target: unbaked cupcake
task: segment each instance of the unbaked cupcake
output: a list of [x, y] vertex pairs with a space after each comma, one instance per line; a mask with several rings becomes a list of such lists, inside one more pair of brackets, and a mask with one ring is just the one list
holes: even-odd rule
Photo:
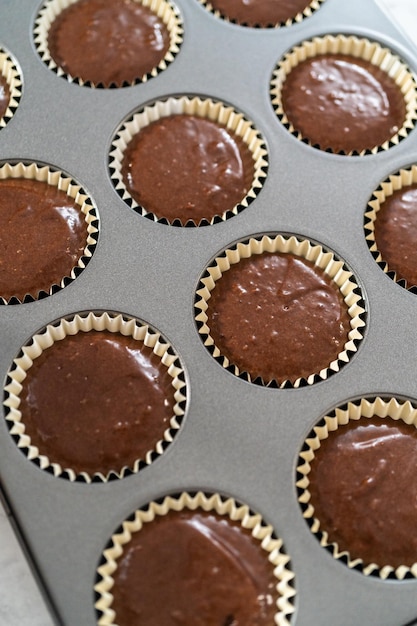
[[52, 69], [69, 80], [95, 87], [121, 87], [145, 81], [161, 72], [174, 60], [182, 40], [182, 25], [178, 10], [167, 0], [67, 0], [46, 0], [36, 20], [35, 43], [43, 61]]
[[141, 620], [148, 626], [173, 626], [180, 623], [184, 626], [232, 625], [255, 626], [288, 625], [294, 609], [293, 604], [292, 572], [288, 569], [289, 559], [282, 549], [282, 541], [274, 536], [272, 527], [264, 523], [259, 514], [253, 514], [247, 506], [238, 504], [231, 498], [226, 499], [217, 494], [211, 495], [200, 492], [194, 494], [183, 493], [177, 496], [169, 496], [135, 512], [114, 535], [98, 569], [99, 582], [94, 586], [98, 597], [96, 608], [99, 613], [98, 625], [103, 626], [134, 626], [140, 611]]
[[6, 418], [19, 447], [24, 449], [29, 459], [36, 461], [41, 468], [73, 480], [106, 480], [110, 477], [122, 477], [148, 465], [162, 453], [178, 431], [185, 409], [185, 390], [184, 373], [178, 359], [171, 346], [159, 334], [144, 323], [115, 314], [91, 314], [60, 320], [33, 337], [30, 343], [22, 348], [22, 353], [14, 362], [9, 374], [10, 382], [6, 387], [8, 414]]
[[297, 470], [299, 498], [305, 517], [322, 546], [329, 548], [335, 557], [366, 574], [400, 579], [417, 576], [417, 543], [414, 530], [417, 523], [417, 490], [415, 476], [417, 469], [417, 410], [410, 401], [376, 397], [372, 399], [364, 398], [339, 407], [327, 416], [315, 427], [305, 443]]
[[0, 277], [0, 303], [11, 304], [31, 301], [50, 295], [72, 282], [87, 265], [96, 246], [98, 231], [98, 223], [96, 210], [91, 199], [79, 185], [62, 172], [33, 163], [5, 163], [0, 169], [0, 263], [2, 270]]
[[6, 125], [13, 116], [19, 103], [21, 96], [22, 83], [20, 75], [16, 62], [8, 52], [0, 47], [0, 129]]
[[408, 135], [415, 124], [417, 103], [415, 81], [408, 67], [392, 52], [375, 42], [353, 36], [338, 36], [328, 35], [304, 42], [290, 50], [279, 63], [273, 74], [271, 89], [272, 103], [280, 120], [297, 138], [321, 150], [348, 155], [362, 155], [387, 149]]
[[185, 96], [157, 102], [136, 113], [122, 125], [114, 139], [110, 156], [110, 173], [117, 191], [126, 202], [141, 214], [153, 220], [178, 226], [201, 226], [225, 220], [246, 208], [259, 192], [266, 176], [266, 149], [261, 137], [250, 122], [232, 108], [209, 99], [191, 98]]
[[365, 216], [365, 227], [366, 239], [372, 254], [385, 273], [402, 286], [417, 293], [417, 255], [415, 243], [417, 236], [417, 166], [413, 165], [410, 169], [402, 169], [398, 173], [390, 175], [377, 189], [369, 202]]
[[356, 349], [362, 334], [364, 308], [359, 289], [352, 274], [334, 254], [306, 240], [278, 235], [273, 238], [266, 236], [237, 243], [215, 259], [202, 277], [196, 298], [196, 320], [204, 343], [220, 363], [235, 374], [249, 381], [264, 385], [297, 387], [327, 378], [330, 373], [337, 371]]
[[301, 21], [316, 11], [324, 0], [200, 0], [201, 3], [218, 17], [243, 26], [265, 28], [274, 28], [285, 25], [287, 26]]

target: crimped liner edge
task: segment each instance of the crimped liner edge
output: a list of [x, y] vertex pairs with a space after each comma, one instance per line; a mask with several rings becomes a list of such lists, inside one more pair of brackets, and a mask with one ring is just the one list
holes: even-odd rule
[[171, 97], [163, 101], [158, 101], [136, 113], [120, 127], [112, 143], [112, 147], [109, 157], [109, 165], [111, 172], [111, 177], [116, 190], [125, 202], [141, 214], [154, 220], [167, 222], [163, 215], [158, 216], [138, 204], [129, 193], [124, 183], [122, 175], [122, 164], [124, 153], [130, 141], [141, 129], [162, 118], [174, 115], [195, 115], [223, 125], [229, 130], [241, 138], [251, 152], [254, 166], [254, 175], [251, 188], [239, 204], [226, 211], [221, 216], [215, 216], [209, 220], [202, 219], [199, 224], [190, 220], [185, 224], [195, 226], [207, 223], [212, 224], [219, 219], [225, 220], [232, 215], [236, 215], [256, 197], [262, 187], [266, 176], [267, 160], [267, 151], [262, 138], [251, 122], [246, 119], [243, 113], [238, 112], [232, 107], [208, 98], [182, 96], [178, 98]]
[[[390, 138], [381, 145], [358, 152], [343, 152], [339, 154], [362, 156], [388, 150], [391, 146], [396, 145], [414, 128], [417, 118], [417, 87], [415, 78], [408, 66], [392, 51], [376, 42], [369, 39], [343, 35], [327, 35], [323, 37], [315, 37], [294, 47], [280, 60], [275, 69], [272, 76], [270, 93], [275, 113], [280, 120], [296, 138], [312, 146], [317, 147], [292, 126], [282, 106], [281, 95], [282, 86], [286, 77], [298, 64], [307, 59], [322, 54], [343, 54], [366, 60], [385, 71], [395, 82], [403, 94], [406, 107], [406, 115], [403, 126]], [[328, 152], [333, 152], [329, 148]]]
[[[37, 51], [44, 63], [59, 76], [66, 78], [69, 82], [73, 82], [90, 87], [102, 87], [101, 83], [94, 84], [90, 81], [85, 81], [77, 76], [72, 76], [65, 72], [60, 66], [56, 64], [50, 53], [48, 43], [48, 35], [51, 24], [62, 11], [79, 0], [46, 0], [42, 6], [36, 18], [34, 32], [34, 40]], [[175, 5], [171, 4], [169, 0], [134, 0], [153, 11], [162, 21], [168, 29], [170, 38], [170, 47], [166, 54], [159, 64], [144, 75], [139, 77], [131, 83], [125, 83], [130, 85], [146, 82], [166, 69], [179, 52], [183, 39], [183, 29], [180, 15]]]
[[299, 12], [293, 17], [288, 19], [284, 22], [279, 22], [266, 27], [259, 24], [250, 27], [247, 23], [238, 21], [230, 18], [226, 15], [224, 15], [218, 10], [213, 8], [213, 7], [209, 0], [199, 0], [200, 3], [211, 13], [217, 18], [242, 26], [257, 28], [272, 28], [287, 27], [300, 22], [309, 17], [319, 9], [321, 5], [325, 0], [313, 0], [306, 6], [304, 10]]
[[[98, 217], [95, 206], [90, 197], [85, 192], [82, 187], [66, 174], [59, 170], [53, 169], [46, 165], [40, 165], [34, 162], [30, 163], [19, 162], [15, 164], [7, 162], [0, 166], [0, 180], [12, 178], [22, 178], [44, 182], [66, 193], [68, 197], [72, 198], [79, 207], [80, 211], [84, 216], [87, 227], [87, 237], [85, 246], [82, 254], [78, 260], [77, 265], [72, 268], [69, 276], [63, 276], [59, 284], [51, 285], [47, 295], [52, 295], [58, 289], [62, 289], [67, 285], [69, 280], [75, 280], [80, 270], [84, 270], [93, 253], [97, 243], [98, 229]], [[7, 300], [0, 296], [0, 302], [5, 305], [16, 299], [20, 302], [26, 301], [27, 298], [35, 300], [43, 293], [40, 289], [38, 292], [27, 294], [21, 301], [14, 297]]]
[[[37, 460], [41, 469], [48, 469], [55, 476], [63, 475], [73, 481], [79, 478], [85, 482], [91, 482], [93, 478], [106, 482], [111, 474], [121, 478], [131, 470], [135, 473], [144, 465], [150, 465], [164, 450], [167, 443], [171, 443], [180, 427], [184, 412], [182, 405], [185, 400], [185, 383], [181, 379], [184, 372], [172, 347], [162, 336], [148, 325], [132, 318], [127, 320], [122, 314], [112, 314], [107, 312], [100, 314], [91, 312], [86, 315], [76, 314], [68, 319], [61, 319], [58, 323], [50, 324], [41, 332], [33, 336], [30, 343], [23, 347], [8, 373], [10, 381], [5, 388], [6, 396], [4, 405], [8, 410], [6, 417], [11, 435], [17, 436], [17, 446], [24, 450], [29, 460]], [[136, 460], [132, 468], [115, 468], [106, 476], [100, 473], [91, 474], [84, 472], [77, 474], [70, 468], [63, 468], [57, 463], [51, 463], [47, 456], [40, 454], [38, 448], [32, 445], [30, 438], [25, 432], [25, 427], [22, 415], [19, 409], [20, 401], [19, 397], [27, 371], [38, 356], [55, 342], [62, 340], [67, 336], [92, 330], [113, 332], [133, 337], [148, 347], [158, 356], [172, 378], [172, 384], [175, 403], [174, 414], [171, 418], [169, 427], [165, 431], [162, 437], [155, 445], [154, 449], [147, 452], [145, 458]]]
[[321, 445], [321, 441], [325, 439], [340, 426], [347, 424], [350, 420], [377, 417], [403, 421], [407, 424], [411, 424], [417, 427], [417, 410], [409, 400], [401, 401], [395, 398], [385, 398], [377, 397], [369, 399], [365, 398], [347, 403], [346, 407], [338, 407], [330, 415], [326, 415], [320, 424], [315, 426], [311, 434], [305, 441], [306, 449], [300, 452], [297, 474], [301, 476], [296, 483], [299, 494], [298, 501], [302, 505], [303, 517], [310, 523], [311, 531], [319, 540], [321, 546], [330, 549], [335, 559], [342, 559], [350, 569], [359, 569], [365, 576], [376, 575], [383, 579], [394, 577], [401, 580], [410, 575], [417, 577], [417, 562], [411, 567], [401, 566], [396, 569], [388, 565], [381, 568], [375, 563], [366, 564], [359, 558], [352, 560], [348, 552], [339, 550], [337, 543], [329, 543], [328, 534], [325, 530], [321, 530], [319, 520], [314, 517], [314, 508], [310, 503], [309, 480], [308, 476], [316, 451]]
[[98, 621], [99, 626], [114, 626], [116, 616], [111, 607], [112, 599], [111, 589], [114, 583], [112, 575], [117, 568], [117, 560], [123, 552], [123, 546], [131, 540], [132, 534], [140, 530], [145, 523], [152, 522], [156, 516], [166, 514], [171, 510], [180, 511], [184, 509], [195, 510], [199, 508], [205, 511], [214, 511], [220, 515], [228, 516], [232, 520], [239, 521], [243, 527], [250, 530], [253, 537], [260, 541], [260, 545], [266, 553], [266, 557], [275, 566], [274, 573], [277, 579], [277, 588], [279, 595], [277, 603], [278, 611], [275, 616], [274, 623], [279, 626], [285, 626], [290, 624], [290, 617], [294, 611], [293, 601], [295, 593], [292, 583], [294, 576], [293, 572], [289, 569], [289, 556], [284, 553], [282, 540], [274, 537], [272, 526], [265, 524], [260, 515], [252, 512], [247, 505], [240, 504], [230, 497], [226, 499], [218, 494], [206, 494], [201, 491], [194, 494], [184, 492], [176, 496], [168, 496], [158, 502], [152, 502], [144, 509], [136, 511], [132, 517], [125, 521], [117, 533], [112, 536], [110, 546], [103, 553], [104, 561], [97, 570], [99, 580], [94, 589], [99, 596], [94, 607], [102, 614]]
[[[288, 380], [276, 385], [281, 388], [290, 386], [297, 388], [304, 380], [310, 385], [316, 382], [316, 378], [325, 380], [331, 372], [338, 372], [342, 364], [350, 360], [349, 352], [357, 352], [356, 343], [363, 338], [362, 329], [365, 323], [361, 316], [366, 312], [362, 305], [362, 298], [357, 292], [358, 286], [351, 271], [347, 270], [343, 261], [337, 259], [333, 253], [325, 250], [321, 245], [313, 244], [307, 240], [298, 239], [294, 236], [288, 236], [278, 235], [273, 238], [265, 235], [260, 238], [252, 238], [224, 251], [206, 270], [206, 274], [200, 280], [201, 286], [197, 289], [195, 306], [196, 312], [195, 319], [199, 324], [199, 332], [206, 347], [211, 347], [213, 356], [222, 363], [224, 368], [232, 368], [236, 376], [245, 376], [248, 381], [252, 381], [250, 374], [246, 372], [242, 373], [237, 366], [229, 362], [228, 358], [220, 352], [210, 335], [210, 330], [207, 324], [208, 318], [206, 313], [210, 297], [216, 282], [231, 265], [238, 263], [240, 259], [265, 252], [272, 252], [291, 253], [306, 259], [311, 262], [333, 280], [342, 294], [348, 307], [348, 312], [351, 318], [351, 329], [348, 334], [348, 340], [338, 358], [330, 363], [328, 367], [318, 372], [312, 373], [307, 379], [299, 378], [291, 385]], [[268, 386], [272, 381], [263, 381], [263, 386]]]
[[22, 80], [15, 62], [12, 58], [9, 53], [2, 48], [0, 48], [0, 71], [9, 86], [10, 94], [9, 103], [4, 116], [0, 118], [0, 128], [4, 127], [9, 121], [12, 118], [21, 98], [22, 90]]
[[396, 282], [410, 291], [417, 292], [417, 286], [404, 279], [399, 279], [395, 271], [384, 259], [377, 247], [375, 239], [375, 223], [378, 218], [378, 213], [385, 200], [395, 192], [412, 185], [417, 184], [417, 165], [413, 165], [408, 169], [402, 169], [398, 172], [389, 176], [389, 178], [382, 182], [378, 188], [373, 193], [372, 198], [368, 203], [368, 209], [365, 213], [364, 218], [365, 238], [372, 255], [383, 271], [387, 274]]

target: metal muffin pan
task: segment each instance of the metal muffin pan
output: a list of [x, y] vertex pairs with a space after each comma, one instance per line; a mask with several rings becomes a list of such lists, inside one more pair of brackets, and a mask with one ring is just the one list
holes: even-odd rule
[[[417, 616], [417, 580], [383, 580], [351, 570], [320, 546], [303, 518], [297, 498], [295, 468], [304, 438], [326, 412], [352, 398], [380, 395], [417, 399], [417, 336], [415, 328], [416, 296], [395, 283], [376, 265], [365, 240], [363, 224], [367, 201], [382, 180], [417, 159], [417, 130], [388, 151], [358, 158], [323, 153], [297, 140], [277, 121], [268, 92], [275, 64], [287, 50], [304, 39], [328, 33], [356, 34], [379, 42], [396, 52], [415, 74], [417, 70], [417, 52], [372, 0], [328, 0], [310, 17], [297, 24], [277, 29], [248, 29], [217, 19], [195, 0], [175, 0], [183, 19], [184, 41], [172, 65], [146, 83], [119, 89], [94, 89], [70, 83], [46, 67], [37, 54], [33, 39], [34, 22], [41, 3], [30, 0], [0, 4], [0, 43], [17, 61], [23, 84], [21, 100], [13, 118], [0, 132], [0, 160], [33, 160], [62, 169], [84, 187], [94, 200], [100, 219], [100, 236], [91, 262], [75, 281], [54, 295], [32, 303], [0, 306], [0, 374], [3, 384], [12, 361], [29, 338], [51, 321], [83, 311], [117, 311], [147, 322], [161, 332], [176, 349], [187, 374], [187, 411], [179, 434], [161, 457], [137, 474], [103, 484], [74, 483], [41, 470], [16, 447], [4, 419], [0, 420], [0, 475], [4, 493], [57, 623], [67, 626], [96, 625], [93, 589], [101, 553], [115, 529], [137, 508], [169, 493], [199, 489], [229, 495], [248, 505], [274, 527], [290, 557], [295, 589], [293, 624], [297, 626], [404, 625]], [[194, 299], [200, 277], [214, 256], [233, 242], [263, 233], [291, 233], [319, 242], [346, 262], [362, 289], [367, 311], [364, 339], [348, 364], [328, 379], [300, 389], [273, 389], [256, 386], [234, 376], [213, 359], [199, 338], [194, 317]], [[261, 192], [246, 210], [223, 222], [199, 228], [180, 228], [152, 222], [132, 211], [117, 194], [109, 177], [108, 158], [113, 135], [123, 120], [146, 103], [181, 94], [205, 96], [222, 101], [243, 112], [264, 136], [268, 152], [268, 175]]]

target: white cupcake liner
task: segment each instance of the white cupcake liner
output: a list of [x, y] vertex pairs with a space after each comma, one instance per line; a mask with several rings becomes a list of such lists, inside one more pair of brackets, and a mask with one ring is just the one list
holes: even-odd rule
[[[5, 397], [4, 406], [7, 412], [6, 417], [10, 432], [19, 447], [30, 460], [36, 463], [41, 469], [46, 470], [58, 477], [87, 482], [105, 482], [113, 478], [122, 478], [149, 465], [164, 452], [165, 448], [173, 441], [180, 427], [185, 412], [186, 390], [184, 371], [172, 346], [156, 331], [147, 324], [120, 314], [108, 312], [100, 313], [90, 312], [86, 314], [78, 314], [49, 325], [39, 333], [33, 336], [30, 342], [23, 347], [19, 356], [15, 359], [8, 373], [8, 382], [5, 388]], [[99, 472], [91, 474], [84, 472], [77, 474], [70, 468], [66, 468], [57, 463], [52, 462], [35, 446], [31, 444], [31, 439], [25, 432], [24, 417], [19, 409], [21, 393], [27, 373], [36, 358], [56, 341], [64, 340], [66, 336], [92, 330], [113, 332], [132, 337], [152, 349], [153, 353], [158, 356], [172, 379], [172, 391], [175, 404], [169, 426], [161, 435], [161, 439], [156, 442], [153, 449], [148, 451], [144, 458], [136, 460], [132, 467], [115, 468], [105, 476]]]
[[396, 568], [386, 565], [381, 568], [375, 563], [365, 564], [361, 558], [351, 559], [349, 551], [340, 551], [337, 543], [330, 542], [327, 531], [321, 528], [319, 520], [314, 516], [314, 508], [310, 502], [309, 481], [309, 474], [316, 450], [321, 447], [321, 441], [330, 436], [333, 431], [352, 420], [377, 417], [403, 421], [407, 424], [413, 424], [417, 429], [417, 408], [408, 400], [400, 400], [395, 398], [375, 397], [373, 398], [362, 398], [338, 407], [323, 418], [306, 439], [299, 455], [299, 462], [297, 468], [297, 482], [298, 498], [303, 514], [313, 534], [317, 537], [321, 546], [329, 550], [335, 559], [340, 560], [350, 568], [358, 570], [367, 576], [376, 576], [382, 579], [393, 578], [400, 580], [417, 576], [417, 562], [412, 567], [402, 566]]
[[34, 162], [7, 162], [0, 165], [0, 180], [16, 178], [22, 178], [46, 183], [66, 193], [68, 197], [72, 198], [79, 207], [80, 211], [84, 216], [87, 227], [87, 237], [84, 250], [76, 265], [72, 268], [70, 275], [62, 277], [60, 283], [52, 284], [47, 292], [40, 290], [35, 293], [29, 293], [21, 300], [14, 296], [8, 300], [4, 299], [0, 293], [0, 304], [19, 304], [23, 302], [30, 302], [53, 294], [70, 284], [85, 269], [93, 254], [98, 240], [98, 218], [97, 211], [92, 200], [82, 187], [65, 173], [46, 165], [42, 165]]
[[375, 223], [378, 218], [378, 213], [384, 201], [398, 191], [408, 186], [417, 184], [417, 165], [413, 165], [409, 168], [399, 170], [399, 172], [392, 174], [384, 181], [379, 186], [373, 193], [372, 197], [368, 204], [364, 217], [364, 222], [365, 238], [372, 255], [379, 266], [391, 279], [402, 287], [413, 293], [417, 293], [417, 286], [412, 284], [408, 284], [407, 280], [398, 278], [395, 269], [389, 266], [378, 249], [375, 239]]
[[[255, 129], [254, 125], [232, 107], [208, 98], [180, 96], [182, 97], [170, 97], [163, 101], [157, 101], [137, 112], [121, 125], [113, 140], [109, 157], [109, 165], [111, 178], [117, 192], [128, 205], [140, 214], [154, 221], [177, 226], [202, 226], [216, 223], [230, 218], [244, 210], [256, 197], [264, 184], [268, 164], [266, 147], [260, 133]], [[254, 175], [251, 188], [239, 204], [221, 214], [209, 219], [202, 219], [199, 223], [189, 220], [184, 224], [178, 219], [171, 222], [162, 215], [158, 216], [138, 204], [132, 197], [126, 188], [122, 175], [122, 163], [125, 151], [132, 138], [144, 128], [153, 122], [172, 115], [194, 115], [221, 124], [241, 138], [251, 152], [254, 166]]]
[[314, 14], [320, 7], [325, 0], [313, 0], [306, 6], [304, 10], [298, 13], [292, 18], [287, 19], [285, 22], [280, 22], [267, 26], [262, 26], [258, 24], [255, 26], [250, 26], [245, 22], [241, 22], [230, 18], [226, 15], [224, 15], [218, 10], [213, 8], [210, 0], [199, 0], [200, 3], [211, 13], [217, 18], [221, 19], [227, 22], [250, 28], [274, 28], [287, 27], [300, 22]]
[[[382, 144], [359, 152], [352, 151], [337, 153], [349, 156], [361, 156], [385, 151], [407, 137], [416, 124], [417, 116], [417, 87], [415, 78], [408, 66], [392, 51], [369, 39], [343, 35], [328, 35], [305, 41], [294, 47], [279, 61], [273, 73], [270, 88], [270, 95], [275, 112], [278, 118], [291, 134], [301, 141], [313, 147], [318, 147], [293, 127], [284, 110], [281, 97], [283, 85], [287, 76], [298, 64], [307, 59], [324, 54], [341, 54], [363, 59], [382, 69], [394, 80], [404, 97], [406, 108], [406, 116], [403, 126], [391, 137]], [[330, 148], [325, 152], [333, 152]]]
[[[51, 56], [48, 44], [48, 34], [52, 23], [62, 11], [79, 0], [45, 0], [36, 18], [34, 32], [34, 42], [39, 56], [46, 65], [59, 76], [82, 86], [104, 88], [101, 83], [95, 84], [90, 81], [85, 81], [77, 76], [72, 76], [59, 67]], [[168, 29], [170, 38], [170, 47], [163, 59], [153, 68], [142, 76], [138, 76], [134, 81], [122, 86], [127, 86], [146, 82], [165, 70], [174, 60], [180, 49], [183, 39], [183, 29], [181, 17], [177, 7], [168, 0], [134, 0], [152, 10], [162, 21]]]
[[253, 537], [259, 540], [260, 546], [265, 552], [265, 556], [274, 566], [274, 574], [277, 579], [277, 589], [279, 597], [277, 603], [277, 612], [274, 619], [274, 623], [279, 626], [289, 626], [291, 616], [294, 612], [294, 601], [295, 591], [293, 587], [294, 573], [289, 569], [290, 559], [283, 549], [283, 543], [281, 539], [275, 537], [273, 528], [265, 523], [260, 515], [251, 511], [248, 506], [237, 503], [233, 498], [225, 498], [218, 494], [209, 494], [199, 491], [195, 493], [183, 493], [166, 497], [159, 501], [151, 502], [148, 506], [138, 510], [124, 522], [121, 527], [112, 537], [108, 548], [104, 550], [101, 564], [97, 570], [97, 583], [94, 588], [97, 595], [95, 606], [96, 610], [99, 615], [98, 626], [116, 626], [117, 618], [114, 611], [111, 607], [112, 601], [112, 594], [111, 590], [114, 583], [112, 575], [117, 568], [117, 559], [122, 555], [124, 547], [131, 539], [133, 534], [140, 531], [144, 524], [152, 522], [156, 516], [165, 515], [171, 510], [180, 511], [185, 509], [192, 510], [201, 509], [205, 511], [213, 511], [221, 516], [226, 516], [235, 521], [239, 521], [243, 527], [250, 530]]
[[[325, 250], [321, 245], [315, 244], [305, 239], [299, 239], [293, 235], [289, 236], [280, 234], [273, 236], [266, 235], [242, 241], [227, 249], [211, 263], [200, 280], [195, 299], [195, 319], [197, 323], [199, 333], [204, 344], [213, 356], [222, 366], [235, 375], [247, 381], [264, 386], [284, 388], [291, 387], [297, 388], [304, 385], [310, 385], [321, 380], [325, 380], [332, 374], [338, 372], [343, 365], [350, 361], [351, 355], [357, 351], [359, 343], [363, 337], [364, 318], [366, 313], [359, 287], [351, 271], [347, 269], [343, 261], [337, 259], [333, 253]], [[328, 367], [318, 372], [313, 372], [306, 378], [299, 378], [293, 384], [287, 380], [279, 383], [275, 380], [267, 381], [258, 378], [253, 379], [249, 373], [242, 371], [225, 356], [215, 344], [207, 324], [208, 318], [206, 313], [211, 293], [215, 286], [216, 281], [234, 264], [238, 263], [242, 259], [266, 252], [290, 253], [306, 259], [322, 270], [327, 276], [331, 278], [341, 293], [348, 308], [348, 312], [351, 319], [351, 329], [348, 334], [348, 340], [338, 358], [330, 363]]]
[[10, 97], [7, 109], [3, 117], [0, 117], [0, 129], [5, 126], [11, 119], [15, 113], [20, 101], [22, 93], [22, 79], [15, 60], [12, 57], [9, 52], [0, 47], [0, 72], [7, 83], [10, 91]]

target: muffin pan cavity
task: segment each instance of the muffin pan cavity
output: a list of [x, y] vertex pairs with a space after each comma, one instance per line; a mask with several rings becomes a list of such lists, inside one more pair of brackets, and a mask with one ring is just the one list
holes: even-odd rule
[[338, 372], [343, 363], [348, 362], [362, 338], [366, 312], [360, 290], [352, 274], [334, 254], [307, 240], [291, 236], [265, 236], [247, 240], [227, 249], [210, 264], [200, 281], [196, 296], [196, 320], [203, 343], [222, 365], [237, 376], [256, 384], [274, 387], [299, 387], [326, 379], [331, 373]]
[[[308, 492], [309, 443], [323, 416], [342, 415], [364, 397], [374, 412], [387, 409], [384, 424], [416, 405], [417, 351], [415, 285], [399, 275], [372, 236], [385, 202], [395, 191], [417, 183], [416, 87], [417, 51], [372, 0], [313, 0], [284, 22], [252, 26], [235, 23], [201, 0], [130, 0], [129, 4], [151, 10], [170, 32], [169, 48], [160, 62], [134, 76], [112, 79], [83, 76], [53, 59], [47, 34], [67, 10], [87, 6], [91, 0], [23, 0], [0, 3], [0, 49], [12, 59], [16, 80], [13, 99], [0, 127], [0, 182], [36, 182], [63, 193], [64, 200], [77, 205], [86, 237], [78, 260], [46, 284], [0, 295], [0, 376], [4, 390], [0, 426], [0, 488], [55, 624], [62, 626], [91, 626], [116, 624], [111, 605], [113, 565], [132, 537], [169, 509], [213, 509], [246, 526], [276, 570], [279, 598], [271, 625], [281, 626], [403, 626], [417, 617], [415, 563], [381, 563], [338, 544], [339, 537], [324, 539], [324, 523], [317, 528]], [[319, 146], [287, 119], [280, 89], [305, 58], [339, 54], [365, 60], [389, 77], [404, 109], [401, 126], [376, 146]], [[17, 229], [7, 245], [16, 256], [41, 252], [34, 235], [46, 236], [46, 227], [30, 229], [31, 217], [19, 222], [13, 184], [6, 220]], [[210, 214], [203, 205], [202, 196], [217, 196], [239, 169], [243, 176], [233, 197], [223, 197]], [[147, 191], [164, 189], [165, 206], [159, 199], [152, 207], [135, 190], [145, 168], [152, 173]], [[232, 301], [226, 333], [219, 323], [221, 285], [230, 282]], [[202, 183], [202, 190], [183, 203], [182, 194], [199, 186], [198, 174], [190, 174], [190, 164], [202, 173], [214, 164], [218, 177]], [[2, 255], [6, 243], [3, 226], [0, 230], [0, 280], [13, 274]], [[151, 394], [162, 371], [162, 400], [157, 411]], [[280, 326], [271, 305], [278, 297], [288, 320]], [[326, 351], [315, 363], [310, 358], [324, 335]], [[178, 145], [165, 147], [153, 138], [153, 129]], [[185, 128], [194, 140], [185, 162]], [[293, 332], [284, 350], [283, 326]], [[39, 415], [31, 406], [32, 398], [43, 405]], [[141, 410], [144, 414], [146, 437], [140, 434]], [[139, 181], [129, 186], [138, 161]], [[248, 268], [248, 285], [236, 275]], [[286, 364], [297, 355], [298, 363], [291, 371]], [[208, 130], [208, 143], [200, 137], [201, 126]], [[75, 458], [78, 447], [84, 449], [82, 462]], [[46, 246], [39, 257], [50, 260]], [[394, 511], [382, 507], [380, 518]], [[269, 278], [270, 266], [281, 271]], [[233, 334], [233, 351], [225, 339]], [[232, 614], [222, 620], [231, 626]]]
[[217, 17], [237, 25], [254, 28], [277, 28], [287, 26], [301, 22], [304, 19], [310, 17], [313, 13], [319, 9], [324, 0], [298, 0], [294, 1], [282, 0], [236, 0], [229, 2], [222, 0], [199, 0], [207, 10], [211, 12]]
[[144, 323], [118, 315], [90, 313], [55, 322], [33, 337], [30, 343], [22, 348], [21, 355], [15, 359], [8, 375], [10, 382], [5, 389], [6, 394], [5, 405], [8, 409], [6, 416], [11, 434], [30, 460], [56, 476], [88, 482], [129, 475], [148, 465], [162, 453], [175, 436], [183, 420], [186, 400], [184, 372], [172, 347], [154, 330]]
[[362, 155], [379, 152], [397, 144], [414, 128], [417, 115], [417, 95], [415, 79], [409, 68], [398, 56], [374, 41], [355, 36], [329, 35], [303, 42], [291, 49], [277, 65], [271, 83], [271, 97], [275, 112], [285, 127], [300, 140], [322, 150], [347, 155]]
[[[201, 492], [174, 494], [149, 504], [134, 512], [111, 537], [97, 571], [98, 582], [95, 587], [98, 597], [96, 605], [99, 616], [98, 625], [105, 626], [125, 622], [138, 605], [149, 623], [158, 619], [159, 598], [164, 599], [165, 621], [173, 614], [203, 624], [215, 619], [228, 624], [238, 619], [267, 626], [272, 623], [282, 626], [289, 625], [294, 609], [294, 576], [281, 539], [276, 537], [273, 528], [247, 506], [215, 493], [208, 494]], [[177, 545], [176, 554], [167, 557], [168, 545], [173, 542]], [[138, 597], [138, 579], [140, 575], [143, 595]], [[195, 580], [205, 580], [205, 586], [195, 586]], [[240, 588], [239, 579], [245, 580], [245, 588]], [[155, 558], [159, 559], [159, 569], [153, 562]]]
[[0, 262], [3, 271], [0, 283], [0, 304], [18, 304], [32, 301], [52, 295], [75, 280], [88, 264], [97, 245], [99, 220], [94, 203], [81, 186], [65, 173], [49, 166], [33, 162], [7, 162], [0, 165], [0, 193], [2, 246]]
[[417, 412], [414, 404], [409, 400], [375, 397], [349, 402], [337, 408], [322, 419], [305, 441], [297, 470], [299, 499], [305, 519], [322, 546], [330, 550], [335, 558], [360, 571], [364, 574], [401, 580], [417, 576], [417, 548], [412, 536], [416, 518], [415, 499], [415, 451], [417, 447]]
[[123, 87], [146, 81], [160, 73], [174, 60], [182, 41], [182, 22], [177, 7], [166, 0], [116, 0], [110, 4], [101, 0], [47, 0], [43, 5], [36, 19], [34, 33], [35, 44], [40, 57], [49, 68], [69, 81], [92, 87]]
[[13, 116], [18, 106], [22, 92], [22, 78], [16, 62], [8, 51], [0, 47], [0, 129], [4, 127], [10, 120]]
[[206, 98], [184, 96], [157, 102], [136, 113], [121, 126], [113, 140], [109, 166], [111, 177], [117, 191], [127, 204], [144, 217], [163, 223], [179, 226], [200, 226], [213, 224], [230, 218], [244, 210], [260, 192], [267, 173], [267, 153], [263, 139], [253, 125], [240, 113], [222, 103]]
[[405, 168], [396, 173], [391, 174], [374, 192], [368, 203], [364, 224], [365, 234], [367, 243], [373, 257], [384, 272], [397, 283], [411, 292], [417, 293], [417, 275], [415, 271], [415, 231], [417, 224], [417, 166], [413, 165], [409, 168]]

